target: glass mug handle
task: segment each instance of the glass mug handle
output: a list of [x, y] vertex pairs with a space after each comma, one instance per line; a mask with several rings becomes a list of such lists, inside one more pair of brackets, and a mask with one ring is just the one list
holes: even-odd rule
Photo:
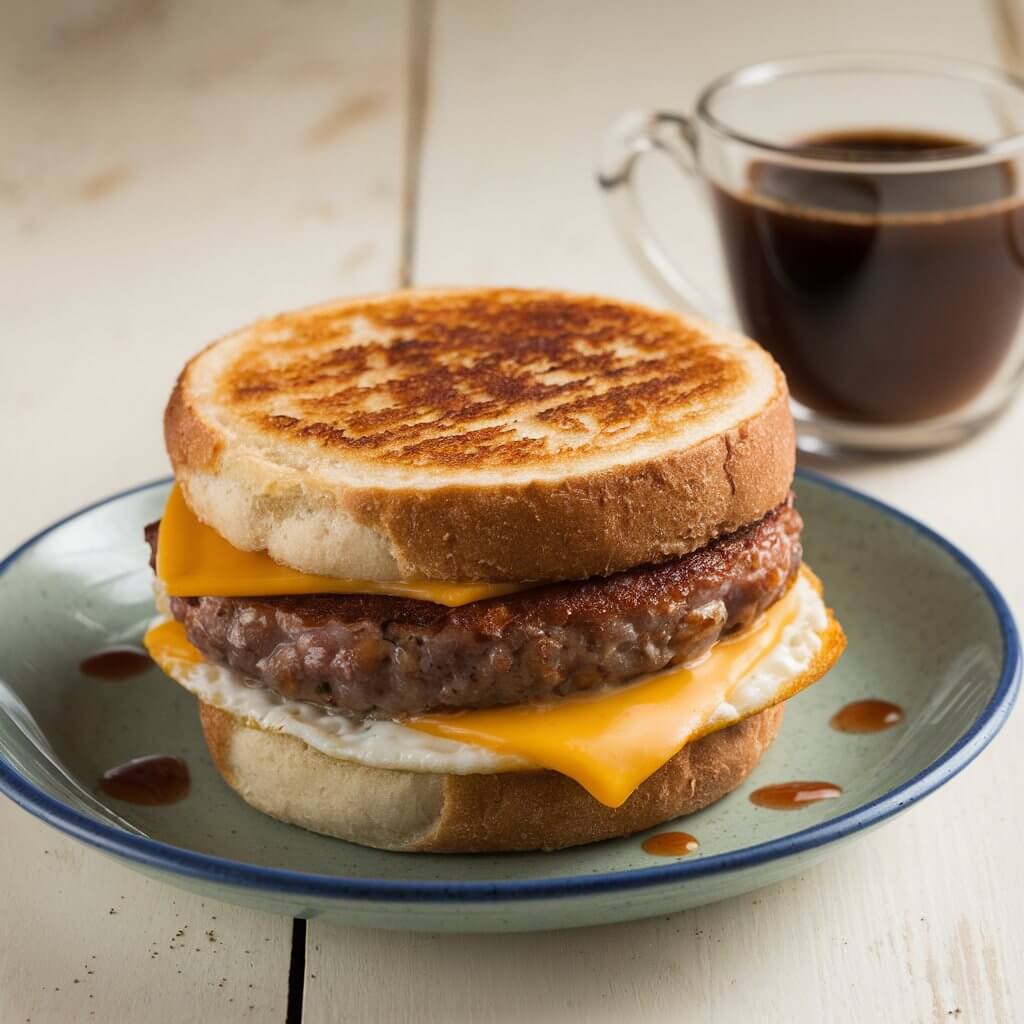
[[623, 115], [611, 128], [605, 137], [598, 181], [607, 198], [619, 233], [653, 283], [672, 300], [712, 320], [731, 325], [735, 323], [735, 317], [725, 306], [678, 268], [664, 248], [643, 212], [637, 188], [635, 173], [641, 157], [652, 152], [664, 152], [695, 185], [700, 180], [696, 160], [696, 140], [690, 120], [683, 115], [660, 111], [635, 111]]

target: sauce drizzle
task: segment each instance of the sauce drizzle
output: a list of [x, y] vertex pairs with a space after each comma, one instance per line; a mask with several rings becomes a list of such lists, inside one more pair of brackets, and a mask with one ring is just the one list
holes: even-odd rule
[[842, 788], [829, 782], [817, 781], [795, 781], [763, 787], [750, 794], [750, 801], [758, 806], [776, 810], [797, 810], [819, 801], [839, 797], [842, 793]]
[[688, 833], [671, 831], [657, 834], [646, 839], [642, 844], [642, 849], [649, 854], [660, 856], [684, 856], [696, 850], [699, 844], [696, 838]]
[[877, 699], [866, 699], [847, 704], [834, 714], [830, 720], [831, 727], [840, 732], [856, 734], [872, 733], [886, 730], [902, 723], [905, 716], [902, 708], [895, 704]]
[[153, 662], [144, 649], [130, 645], [118, 645], [97, 651], [83, 659], [79, 665], [80, 672], [88, 676], [109, 681], [119, 681], [141, 674], [153, 666]]
[[99, 782], [100, 790], [113, 798], [140, 805], [159, 806], [178, 802], [188, 795], [190, 787], [190, 775], [186, 762], [180, 758], [166, 755], [151, 755], [134, 759], [110, 769], [104, 773]]

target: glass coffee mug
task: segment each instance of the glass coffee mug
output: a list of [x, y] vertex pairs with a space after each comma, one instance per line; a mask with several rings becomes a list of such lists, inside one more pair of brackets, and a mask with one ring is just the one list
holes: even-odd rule
[[[715, 81], [701, 94], [693, 117], [661, 112], [627, 114], [610, 132], [599, 177], [624, 235], [649, 273], [670, 298], [706, 316], [738, 325], [773, 354], [787, 375], [803, 450], [920, 450], [960, 441], [1002, 411], [1024, 378], [1024, 179], [1024, 85], [986, 67], [901, 55], [849, 55], [799, 58], [750, 66]], [[732, 309], [717, 301], [672, 261], [641, 206], [634, 175], [640, 157], [653, 151], [669, 155], [702, 189], [713, 211], [733, 297]]]

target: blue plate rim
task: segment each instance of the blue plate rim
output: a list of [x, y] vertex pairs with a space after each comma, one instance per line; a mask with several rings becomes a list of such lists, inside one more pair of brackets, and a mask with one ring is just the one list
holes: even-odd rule
[[[971, 726], [952, 747], [916, 776], [872, 801], [838, 817], [776, 839], [708, 857], [640, 869], [519, 881], [479, 882], [443, 882], [341, 877], [259, 866], [176, 847], [145, 836], [137, 836], [71, 808], [23, 777], [0, 751], [0, 791], [42, 821], [97, 848], [149, 868], [209, 882], [285, 896], [396, 903], [495, 902], [579, 896], [674, 884], [723, 872], [747, 869], [818, 848], [878, 824], [934, 791], [970, 764], [1003, 727], [1017, 699], [1021, 677], [1021, 649], [1019, 632], [1006, 599], [984, 571], [960, 548], [920, 521], [878, 499], [817, 472], [797, 468], [797, 478], [839, 492], [911, 527], [962, 566], [981, 588], [996, 616], [1003, 643], [1003, 664], [994, 694]], [[18, 546], [0, 562], [0, 582], [12, 564], [49, 534], [90, 511], [140, 492], [169, 484], [174, 477], [166, 476], [121, 491], [87, 505], [54, 522]]]

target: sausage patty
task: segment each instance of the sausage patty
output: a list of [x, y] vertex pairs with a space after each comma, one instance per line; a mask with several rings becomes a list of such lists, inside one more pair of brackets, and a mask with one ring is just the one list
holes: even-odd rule
[[[473, 708], [536, 702], [567, 694], [622, 684], [640, 675], [698, 658], [723, 634], [745, 627], [782, 595], [801, 564], [801, 520], [790, 499], [760, 521], [680, 558], [603, 577], [544, 585], [510, 595], [451, 608], [431, 602], [383, 596], [335, 595], [171, 598], [171, 613], [184, 624], [190, 640], [210, 661], [233, 668], [289, 698], [312, 702], [354, 717], [395, 717], [440, 709]], [[146, 528], [155, 559], [158, 523]]]

